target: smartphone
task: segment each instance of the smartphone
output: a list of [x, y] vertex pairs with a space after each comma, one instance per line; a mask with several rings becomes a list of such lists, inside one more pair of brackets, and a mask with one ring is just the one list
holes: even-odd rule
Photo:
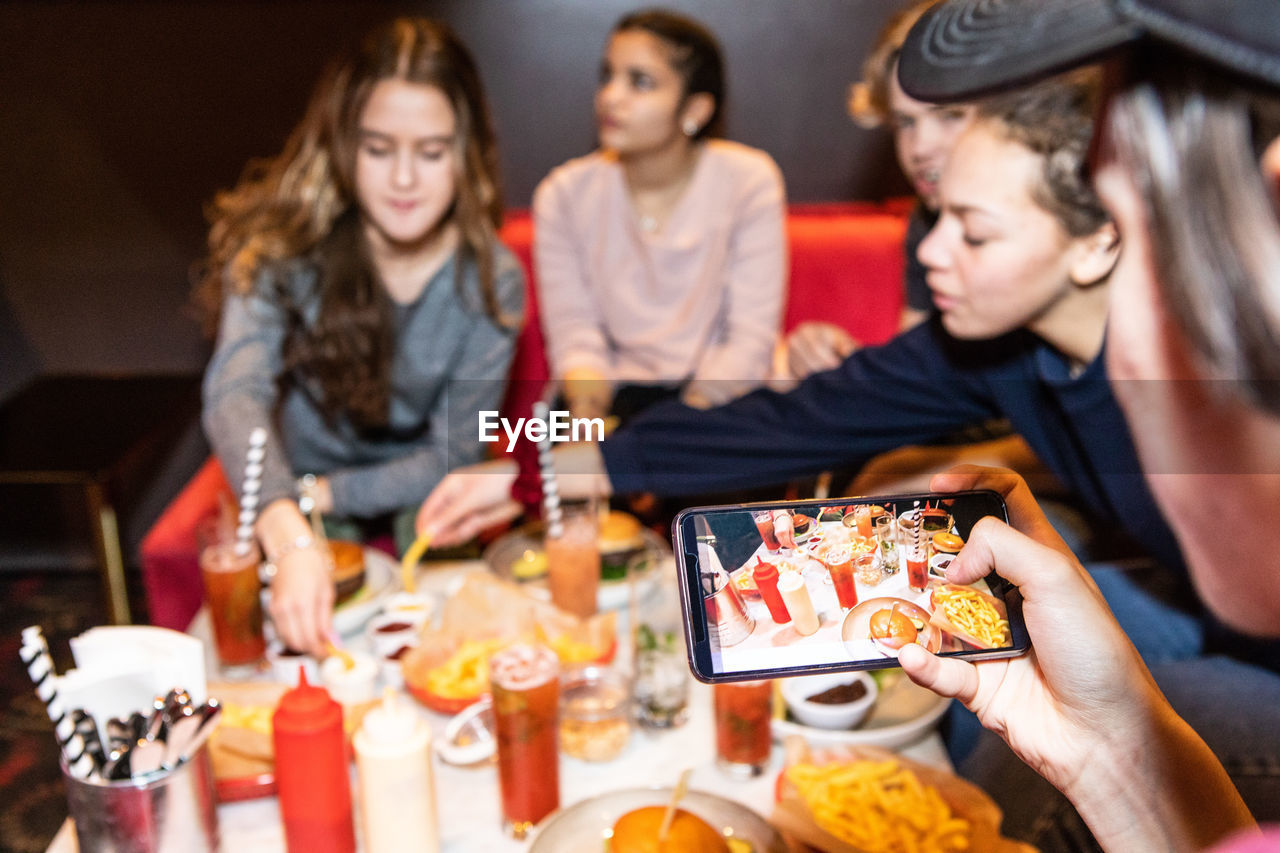
[[747, 504], [685, 509], [673, 521], [673, 535], [689, 662], [695, 678], [710, 683], [892, 667], [903, 644], [917, 642], [941, 656], [974, 660], [1013, 657], [1030, 648], [1017, 588], [994, 573], [968, 586], [947, 583], [944, 570], [963, 546], [977, 520], [989, 515], [1008, 522], [1003, 498], [993, 491], [909, 494], [884, 497]]

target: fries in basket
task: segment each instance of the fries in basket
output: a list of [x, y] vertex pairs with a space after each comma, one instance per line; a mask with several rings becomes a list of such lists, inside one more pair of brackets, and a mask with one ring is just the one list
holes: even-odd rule
[[966, 586], [947, 584], [933, 589], [932, 598], [935, 617], [933, 621], [944, 630], [979, 648], [1001, 648], [1011, 644], [1009, 622], [1004, 616], [1002, 606], [991, 596]]
[[787, 780], [795, 786], [819, 826], [828, 832], [868, 853], [895, 853], [899, 851], [918, 851], [922, 853], [956, 853], [969, 849], [969, 822], [954, 816], [935, 788], [922, 784], [915, 774], [894, 758], [879, 761], [867, 760], [819, 765], [804, 763], [792, 765], [786, 771]]
[[779, 779], [778, 801], [771, 822], [786, 834], [817, 849], [835, 853], [1033, 853], [1034, 848], [1000, 837], [1000, 811], [983, 791], [944, 770], [915, 762], [883, 749], [865, 746], [813, 753], [802, 738], [787, 738], [788, 765]]

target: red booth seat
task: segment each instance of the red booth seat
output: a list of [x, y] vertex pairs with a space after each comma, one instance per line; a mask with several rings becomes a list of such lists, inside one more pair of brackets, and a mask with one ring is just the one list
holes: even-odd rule
[[195, 531], [199, 520], [217, 511], [218, 494], [231, 492], [230, 487], [216, 457], [210, 457], [174, 500], [168, 506], [146, 535], [140, 546], [140, 559], [150, 622], [155, 625], [181, 630], [185, 629], [202, 603], [203, 593]]
[[[902, 300], [903, 242], [909, 205], [894, 201], [886, 205], [856, 204], [793, 205], [789, 210], [787, 225], [790, 253], [790, 275], [784, 330], [789, 331], [801, 322], [818, 320], [839, 324], [865, 345], [885, 342], [896, 332]], [[230, 490], [217, 460], [211, 458], [158, 519], [141, 544], [141, 563], [152, 624], [184, 630], [200, 606], [202, 595], [194, 532], [197, 521], [216, 510], [218, 492]], [[534, 284], [532, 258], [533, 226], [527, 211], [510, 214], [500, 236], [523, 263], [528, 277], [526, 323], [517, 343], [503, 415], [510, 417], [527, 417], [549, 377]]]

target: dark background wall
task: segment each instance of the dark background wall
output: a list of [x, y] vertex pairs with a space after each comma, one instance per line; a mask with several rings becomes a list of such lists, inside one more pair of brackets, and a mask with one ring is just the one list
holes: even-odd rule
[[[273, 155], [300, 115], [311, 86], [327, 57], [347, 39], [393, 13], [427, 13], [450, 20], [478, 56], [499, 125], [508, 203], [525, 208], [536, 183], [552, 166], [593, 147], [592, 94], [599, 53], [611, 23], [640, 4], [618, 0], [437, 0], [433, 2], [11, 2], [0, 5], [0, 128], [0, 389], [0, 399], [36, 372], [199, 370], [208, 351], [186, 309], [189, 265], [200, 255], [204, 233], [202, 206], [217, 189], [233, 184], [249, 157]], [[669, 4], [704, 21], [722, 38], [730, 73], [729, 136], [769, 151], [783, 168], [792, 202], [872, 199], [903, 192], [885, 133], [856, 129], [844, 111], [846, 91], [874, 34], [900, 0], [678, 0]]]

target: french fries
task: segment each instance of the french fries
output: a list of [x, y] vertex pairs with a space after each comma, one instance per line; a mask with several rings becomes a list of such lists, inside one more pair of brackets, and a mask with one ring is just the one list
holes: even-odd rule
[[958, 853], [969, 849], [970, 823], [955, 816], [934, 787], [922, 784], [912, 771], [893, 759], [823, 764], [799, 763], [786, 768], [786, 778], [796, 789], [820, 828], [867, 853]]
[[[426, 689], [434, 695], [448, 699], [464, 699], [477, 697], [489, 690], [489, 657], [515, 640], [511, 636], [481, 640], [465, 640], [447, 660], [429, 670], [426, 675]], [[577, 664], [597, 660], [602, 651], [594, 644], [574, 639], [567, 634], [561, 634], [551, 638], [541, 636], [536, 638], [554, 650], [563, 664]]]
[[602, 651], [599, 647], [592, 643], [574, 639], [567, 634], [560, 634], [547, 641], [547, 645], [553, 649], [562, 663], [569, 665], [587, 663], [598, 659], [601, 655]]
[[1008, 620], [1002, 618], [990, 601], [975, 590], [959, 586], [944, 586], [934, 590], [934, 606], [941, 608], [945, 616], [954, 626], [986, 648], [999, 648], [1009, 644], [1010, 637]]
[[272, 734], [272, 718], [274, 711], [274, 706], [264, 704], [252, 705], [224, 702], [219, 726], [224, 726], [230, 728], [242, 728], [259, 734], [268, 735]]
[[488, 660], [493, 653], [509, 644], [510, 640], [503, 638], [493, 638], [485, 640], [465, 640], [448, 660], [427, 672], [426, 688], [429, 692], [443, 698], [458, 699], [477, 697], [488, 690], [489, 678]]

